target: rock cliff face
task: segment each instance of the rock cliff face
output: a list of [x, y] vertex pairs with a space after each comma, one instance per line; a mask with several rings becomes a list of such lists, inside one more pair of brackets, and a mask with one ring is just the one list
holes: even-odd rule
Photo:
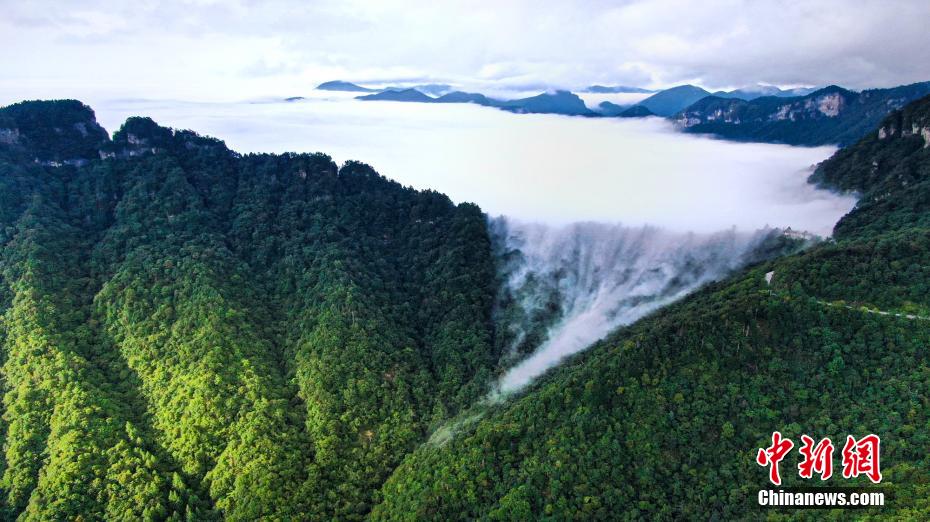
[[67, 164], [79, 164], [98, 157], [98, 151], [102, 145], [109, 141], [108, 133], [96, 122], [94, 111], [80, 102], [73, 100], [60, 100], [49, 102], [26, 101], [0, 109], [0, 145], [9, 151], [39, 163], [52, 166]]
[[835, 237], [864, 230], [879, 232], [907, 223], [923, 226], [930, 226], [930, 213], [926, 212], [930, 198], [930, 98], [929, 94], [888, 115], [874, 131], [869, 133], [855, 144], [840, 150], [834, 156], [820, 164], [812, 176], [810, 181], [825, 187], [861, 194], [856, 211], [847, 215], [838, 223], [834, 232]]
[[807, 95], [793, 98], [763, 97], [749, 101], [709, 96], [693, 104], [674, 117], [676, 124], [687, 132], [715, 134], [725, 138], [749, 141], [778, 142], [799, 145], [813, 145], [832, 144], [847, 145], [856, 141], [872, 129], [889, 113], [914, 100], [930, 93], [930, 81], [891, 89], [878, 89], [859, 92], [850, 91], [836, 86], [830, 86]]
[[24, 102], [0, 109], [0, 151], [13, 157], [47, 167], [75, 166], [82, 167], [97, 159], [136, 157], [184, 149], [188, 151], [205, 150], [224, 156], [235, 157], [236, 153], [227, 149], [221, 140], [202, 136], [188, 130], [177, 130], [159, 126], [148, 117], [130, 117], [120, 130], [115, 133], [112, 140], [106, 130], [97, 123], [94, 112], [88, 107], [74, 100], [58, 101]]
[[899, 137], [904, 138], [918, 135], [923, 142], [923, 148], [930, 147], [930, 104], [912, 106], [905, 110], [894, 112], [885, 120], [877, 132], [877, 139], [882, 140], [887, 140]]

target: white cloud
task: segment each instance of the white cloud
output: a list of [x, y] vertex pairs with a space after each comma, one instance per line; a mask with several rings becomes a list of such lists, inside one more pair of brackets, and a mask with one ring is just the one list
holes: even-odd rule
[[503, 214], [520, 219], [558, 224], [584, 220], [660, 225], [675, 230], [715, 231], [735, 226], [748, 230], [769, 226], [789, 226], [828, 235], [837, 219], [851, 208], [853, 200], [816, 190], [805, 182], [811, 166], [832, 154], [833, 147], [811, 148], [729, 142], [682, 134], [659, 118], [639, 120], [575, 118], [551, 115], [519, 115], [469, 104], [427, 104], [356, 101], [343, 94], [319, 92], [316, 98], [297, 103], [188, 103], [92, 102], [101, 123], [112, 132], [130, 115], [149, 115], [163, 125], [194, 130], [224, 139], [231, 148], [243, 152], [322, 151], [342, 162], [353, 158], [367, 162], [384, 175], [420, 189], [433, 188], [458, 201], [474, 201], [492, 215]]
[[930, 3], [904, 0], [847, 2], [842, 0], [773, 2], [656, 0], [621, 2], [507, 1], [325, 1], [309, 3], [296, 0], [216, 2], [210, 1], [180, 1], [116, 3], [93, 0], [86, 2], [22, 2], [6, 4], [0, 26], [1, 98], [11, 100], [40, 95], [79, 96], [101, 89], [127, 96], [180, 96], [207, 99], [230, 99], [271, 94], [299, 94], [328, 79], [367, 80], [397, 77], [427, 77], [474, 87], [537, 84], [572, 87], [593, 83], [619, 83], [658, 87], [694, 80], [711, 87], [729, 87], [762, 82], [774, 84], [841, 84], [856, 88], [899, 84], [930, 79], [930, 46], [926, 45], [925, 23], [930, 19]]

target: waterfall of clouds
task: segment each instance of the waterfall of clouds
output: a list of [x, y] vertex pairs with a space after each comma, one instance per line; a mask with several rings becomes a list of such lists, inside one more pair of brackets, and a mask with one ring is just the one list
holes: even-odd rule
[[752, 232], [742, 232], [732, 229], [711, 233], [682, 233], [649, 226], [635, 227], [588, 222], [561, 226], [526, 223], [502, 217], [491, 220], [492, 236], [505, 284], [498, 312], [498, 321], [506, 343], [505, 354], [515, 360], [525, 357], [509, 369], [500, 379], [495, 395], [506, 395], [519, 390], [567, 357], [586, 348], [620, 326], [629, 324], [651, 312], [686, 295], [705, 283], [722, 278], [734, 270], [760, 258], [766, 246], [785, 240], [780, 230], [767, 228]]

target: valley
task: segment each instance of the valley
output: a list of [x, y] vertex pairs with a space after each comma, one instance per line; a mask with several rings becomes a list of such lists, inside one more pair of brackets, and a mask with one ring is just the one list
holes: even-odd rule
[[[926, 508], [919, 471], [926, 463], [915, 431], [925, 420], [927, 325], [921, 320], [930, 308], [925, 282], [927, 149], [917, 129], [925, 125], [927, 99], [890, 116], [862, 141], [819, 165], [811, 181], [862, 193], [858, 206], [837, 223], [833, 240], [811, 245], [778, 230], [703, 235], [581, 223], [565, 229], [491, 219], [478, 206], [403, 186], [354, 161], [338, 166], [322, 153], [238, 154], [215, 139], [162, 127], [147, 118], [130, 118], [111, 139], [101, 133], [90, 109], [76, 101], [31, 102], [0, 109], [4, 132], [2, 186], [4, 459], [1, 485], [7, 518], [45, 519], [77, 513], [166, 519], [343, 518], [519, 518], [548, 515], [603, 518], [610, 514], [694, 515], [711, 511], [724, 518], [743, 516], [756, 467], [740, 454], [762, 443], [775, 417], [789, 419], [789, 430], [833, 434], [862, 427], [890, 434], [885, 475], [896, 485], [904, 516]], [[725, 495], [700, 496], [681, 481], [697, 479]], [[879, 313], [854, 313], [834, 301], [854, 303]], [[873, 169], [867, 178], [848, 176], [857, 169]], [[508, 396], [487, 404], [496, 388]], [[792, 424], [813, 416], [814, 425]]]

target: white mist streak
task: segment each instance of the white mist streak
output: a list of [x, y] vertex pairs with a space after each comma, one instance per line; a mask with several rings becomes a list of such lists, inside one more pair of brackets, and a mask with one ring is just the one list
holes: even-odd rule
[[[559, 317], [549, 329], [545, 340], [532, 355], [509, 370], [500, 380], [498, 393], [504, 395], [517, 391], [565, 358], [582, 350], [620, 326], [629, 324], [658, 308], [684, 296], [701, 285], [724, 276], [752, 260], [753, 251], [767, 238], [777, 233], [769, 228], [750, 233], [728, 230], [712, 234], [678, 233], [652, 227], [630, 227], [592, 223], [579, 223], [562, 227], [520, 223], [503, 217], [492, 221], [497, 249], [509, 256], [507, 286], [521, 308], [531, 310], [551, 301], [554, 294], [560, 306]], [[519, 342], [527, 325], [506, 324]]]

